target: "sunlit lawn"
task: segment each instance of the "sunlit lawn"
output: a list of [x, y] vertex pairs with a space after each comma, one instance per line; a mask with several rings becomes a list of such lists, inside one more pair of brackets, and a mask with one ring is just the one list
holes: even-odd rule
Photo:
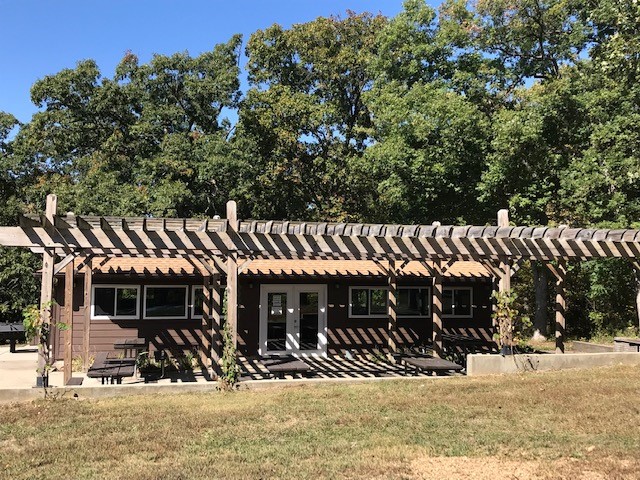
[[640, 478], [640, 368], [618, 367], [580, 371], [498, 377], [378, 381], [374, 383], [343, 385], [318, 385], [216, 394], [152, 395], [88, 401], [59, 400], [0, 406], [0, 478], [325, 478], [346, 477], [413, 478], [579, 478], [583, 472], [602, 476], [584, 478]]

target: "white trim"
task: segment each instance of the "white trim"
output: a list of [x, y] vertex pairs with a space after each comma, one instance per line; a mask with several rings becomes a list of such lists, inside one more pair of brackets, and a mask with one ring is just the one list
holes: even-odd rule
[[[369, 286], [349, 286], [348, 299], [349, 306], [348, 311], [348, 317], [351, 318], [361, 319], [374, 318], [388, 318], [389, 298], [387, 293], [386, 302], [385, 313], [375, 314], [358, 315], [352, 313], [352, 289], [365, 290], [384, 290], [389, 291], [387, 286]], [[367, 308], [369, 312], [371, 307], [370, 302], [370, 295], [368, 292], [367, 297]]]
[[[398, 318], [408, 319], [415, 318], [431, 318], [432, 314], [432, 295], [430, 286], [398, 286], [396, 291], [413, 289], [418, 290], [427, 290], [428, 311], [428, 315], [405, 315], [397, 313]], [[398, 295], [399, 298], [399, 292]]]
[[[140, 285], [114, 284], [94, 284], [91, 289], [90, 320], [135, 320], [140, 318]], [[114, 296], [114, 315], [95, 315], [95, 288], [111, 288], [115, 289]], [[117, 289], [136, 289], [136, 315], [117, 315]]]
[[[188, 319], [189, 289], [188, 285], [144, 285], [143, 310], [143, 319], [148, 320], [155, 320], [178, 319]], [[149, 317], [147, 314], [147, 307], [146, 303], [147, 297], [147, 292], [150, 288], [154, 289], [161, 288], [181, 288], [185, 290], [184, 313], [182, 316], [153, 316]]]
[[[448, 286], [443, 288], [443, 318], [473, 318], [473, 311], [474, 307], [473, 302], [473, 287], [463, 286]], [[469, 310], [469, 314], [457, 315], [455, 313], [449, 314], [444, 314], [444, 291], [449, 290], [453, 291], [452, 300], [453, 309], [455, 309], [455, 291], [463, 290], [467, 290], [470, 292], [469, 303], [470, 303]]]
[[[258, 352], [259, 356], [274, 355], [293, 355], [299, 357], [326, 357], [328, 340], [327, 321], [328, 294], [326, 284], [260, 284], [259, 323], [259, 345]], [[267, 313], [268, 293], [283, 293], [287, 294], [286, 317], [286, 331], [285, 350], [279, 351], [267, 351]], [[301, 350], [299, 345], [300, 337], [299, 300], [299, 294], [305, 292], [318, 292], [318, 348], [313, 350]]]

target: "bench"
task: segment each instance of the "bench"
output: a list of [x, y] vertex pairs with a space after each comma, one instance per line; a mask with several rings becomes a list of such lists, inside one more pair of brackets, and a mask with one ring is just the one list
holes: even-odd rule
[[305, 375], [311, 368], [307, 363], [300, 359], [292, 356], [283, 356], [279, 357], [269, 358], [261, 360], [262, 364], [271, 375], [273, 378], [284, 378], [285, 374], [290, 374], [294, 376], [297, 374]]
[[96, 356], [94, 361], [87, 373], [87, 377], [92, 378], [100, 378], [103, 385], [107, 382], [121, 384], [124, 377], [129, 377], [134, 376], [136, 360], [135, 358], [118, 358], [116, 354], [109, 352], [99, 352]]
[[460, 365], [455, 363], [441, 358], [421, 356], [403, 356], [400, 360], [404, 363], [405, 369], [405, 374], [408, 373], [408, 369], [410, 366], [414, 368], [416, 374], [421, 371], [438, 374], [446, 372], [459, 371], [464, 368]]
[[10, 350], [11, 354], [16, 352], [16, 343], [19, 341], [25, 341], [26, 339], [24, 325], [21, 323], [14, 323], [0, 322], [0, 340], [4, 342], [8, 340], [10, 343]]

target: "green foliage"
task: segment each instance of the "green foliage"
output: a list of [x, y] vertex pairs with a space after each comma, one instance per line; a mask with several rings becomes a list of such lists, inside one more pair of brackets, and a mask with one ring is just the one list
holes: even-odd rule
[[505, 347], [510, 348], [517, 345], [526, 343], [530, 335], [531, 322], [528, 317], [521, 315], [516, 307], [516, 295], [512, 292], [504, 292], [494, 291], [492, 297], [496, 303], [494, 312], [492, 314], [492, 319], [497, 330], [495, 335], [495, 339], [501, 347]]
[[240, 368], [237, 362], [237, 351], [233, 341], [233, 330], [229, 322], [225, 322], [222, 332], [223, 351], [221, 359], [221, 374], [218, 379], [222, 389], [225, 390], [230, 390], [234, 388], [239, 380]]

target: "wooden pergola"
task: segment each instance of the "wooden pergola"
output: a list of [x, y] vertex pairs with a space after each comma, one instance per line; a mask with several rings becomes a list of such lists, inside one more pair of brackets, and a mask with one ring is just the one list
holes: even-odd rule
[[[64, 361], [65, 383], [71, 376], [71, 358], [73, 278], [81, 258], [85, 266], [85, 296], [91, 289], [91, 258], [96, 257], [117, 257], [186, 258], [202, 273], [204, 298], [200, 354], [203, 365], [215, 369], [221, 350], [220, 322], [221, 314], [221, 277], [226, 275], [227, 317], [236, 343], [238, 275], [253, 259], [297, 259], [374, 260], [385, 270], [389, 287], [389, 348], [394, 352], [398, 347], [396, 302], [397, 277], [409, 261], [421, 261], [432, 277], [433, 352], [440, 357], [443, 353], [442, 328], [443, 276], [455, 261], [470, 260], [482, 263], [493, 276], [500, 291], [510, 291], [511, 277], [525, 260], [541, 261], [547, 266], [556, 279], [555, 326], [556, 352], [564, 352], [565, 318], [565, 302], [564, 285], [567, 261], [617, 257], [629, 259], [640, 270], [640, 230], [585, 229], [581, 228], [510, 226], [506, 209], [498, 212], [498, 226], [397, 225], [249, 220], [238, 221], [235, 201], [227, 202], [227, 219], [132, 218], [58, 215], [56, 195], [48, 195], [45, 215], [22, 216], [18, 227], [0, 227], [0, 245], [27, 248], [43, 255], [41, 306], [42, 322], [51, 322], [51, 301], [54, 275], [65, 271], [65, 317], [70, 328], [65, 333]], [[84, 333], [85, 363], [87, 359], [90, 324], [87, 320]], [[88, 319], [90, 298], [85, 298], [86, 315]]]

